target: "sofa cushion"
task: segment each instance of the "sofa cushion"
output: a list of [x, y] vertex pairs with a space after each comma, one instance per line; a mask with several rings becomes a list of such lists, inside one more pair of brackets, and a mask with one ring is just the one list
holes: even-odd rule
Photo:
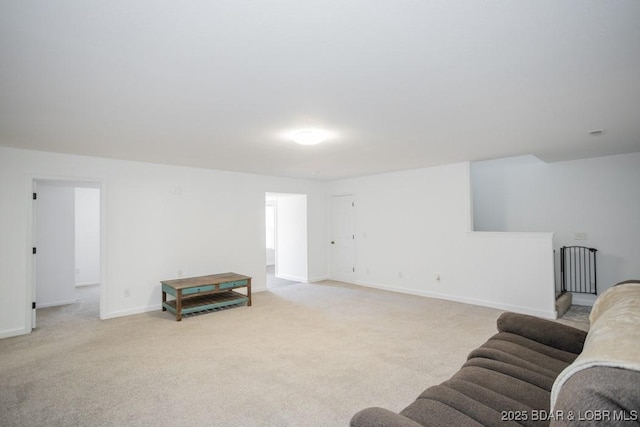
[[415, 421], [422, 426], [446, 426], [450, 425], [463, 426], [483, 426], [480, 422], [454, 407], [436, 400], [426, 399], [418, 399], [408, 407], [401, 411], [400, 415]]
[[493, 340], [503, 340], [537, 352], [543, 355], [549, 356], [560, 361], [570, 364], [574, 361], [579, 353], [570, 352], [546, 345], [522, 336], [507, 332], [501, 332], [490, 338]]
[[507, 332], [527, 338], [553, 348], [572, 353], [578, 354], [582, 351], [587, 332], [549, 320], [516, 313], [507, 312], [502, 314], [497, 321], [497, 327], [500, 332]]
[[[422, 425], [416, 422], [411, 419], [386, 409], [378, 407], [371, 407], [360, 411], [353, 416], [350, 422], [350, 427], [421, 427]], [[460, 423], [456, 425], [465, 425]], [[441, 411], [437, 411], [434, 413], [438, 413]]]
[[559, 360], [558, 360], [522, 346], [505, 341], [495, 340], [490, 340], [482, 346], [471, 353], [469, 358], [473, 358], [480, 357], [504, 362], [528, 370], [552, 377], [554, 377], [570, 364]]
[[439, 414], [438, 419], [433, 418], [434, 413], [426, 409], [434, 406], [433, 401], [442, 404], [449, 408], [455, 411], [457, 418], [467, 421], [456, 425], [465, 425], [473, 421], [482, 425], [496, 424], [500, 419], [500, 414], [490, 406], [449, 386], [446, 382], [441, 385], [431, 387], [423, 392], [420, 398], [399, 413], [425, 426], [432, 425], [453, 425], [451, 420], [446, 416]]
[[550, 391], [553, 385], [555, 378], [525, 369], [503, 362], [490, 359], [478, 358], [473, 358], [466, 362], [464, 366], [476, 366], [488, 369], [497, 372], [505, 374], [509, 376], [529, 383], [543, 390]]
[[[541, 408], [548, 408], [548, 391], [517, 377], [512, 376], [498, 371], [476, 366], [465, 366], [455, 374], [452, 380], [465, 380], [467, 383], [476, 384], [481, 387], [474, 390], [481, 392], [485, 390], [491, 394], [495, 393], [505, 398], [493, 407], [498, 410], [516, 410], [510, 402], [514, 399], [522, 404], [520, 409]], [[484, 402], [484, 396], [479, 399]]]

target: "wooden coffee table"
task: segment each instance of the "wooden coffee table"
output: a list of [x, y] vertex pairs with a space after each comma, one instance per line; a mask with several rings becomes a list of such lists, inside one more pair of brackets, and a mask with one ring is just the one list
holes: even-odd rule
[[[168, 310], [176, 315], [176, 321], [181, 321], [183, 314], [198, 312], [234, 305], [245, 304], [251, 307], [251, 277], [230, 272], [226, 273], [162, 281], [162, 311]], [[247, 288], [246, 295], [232, 290], [238, 288]], [[167, 300], [167, 294], [172, 295], [175, 300]]]

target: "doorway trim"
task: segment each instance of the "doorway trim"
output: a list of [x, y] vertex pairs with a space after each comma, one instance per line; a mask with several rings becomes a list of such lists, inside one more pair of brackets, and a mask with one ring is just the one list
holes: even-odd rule
[[[100, 240], [99, 244], [100, 258], [100, 308], [99, 318], [104, 319], [107, 312], [106, 298], [107, 294], [107, 248], [106, 237], [107, 233], [106, 208], [106, 184], [104, 179], [96, 178], [68, 177], [33, 175], [28, 179], [28, 198], [29, 202], [28, 213], [28, 234], [27, 238], [28, 248], [36, 247], [36, 204], [32, 194], [37, 192], [37, 182], [55, 183], [62, 186], [96, 188], [100, 189]], [[36, 322], [36, 309], [31, 305], [35, 302], [36, 290], [36, 260], [30, 248], [27, 254], [27, 278], [26, 283], [27, 289], [25, 293], [27, 297], [26, 306], [27, 334], [34, 329]]]

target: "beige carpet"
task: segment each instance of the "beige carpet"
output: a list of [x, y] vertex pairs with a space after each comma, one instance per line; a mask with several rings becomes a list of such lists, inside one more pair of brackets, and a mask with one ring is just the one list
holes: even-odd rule
[[566, 320], [585, 324], [589, 325], [589, 317], [592, 307], [588, 306], [572, 305], [562, 318], [562, 319]]
[[464, 363], [467, 354], [494, 333], [498, 310], [359, 287], [335, 282], [297, 284], [254, 294], [254, 307], [242, 307], [191, 317], [177, 323], [169, 312], [155, 312], [104, 321], [97, 319], [97, 306], [90, 300], [69, 306], [39, 310], [39, 328], [30, 335], [0, 340], [0, 425], [5, 426], [175, 426], [346, 426], [354, 413], [367, 406], [382, 406], [397, 412], [414, 400], [423, 389], [448, 378]]

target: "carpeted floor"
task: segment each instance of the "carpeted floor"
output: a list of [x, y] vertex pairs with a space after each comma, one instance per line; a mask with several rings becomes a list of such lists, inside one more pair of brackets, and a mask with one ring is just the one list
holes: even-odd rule
[[271, 290], [278, 287], [293, 285], [301, 282], [298, 282], [289, 280], [278, 277], [276, 277], [275, 272], [275, 265], [271, 265], [266, 267], [266, 274], [267, 288]]
[[589, 325], [589, 317], [592, 307], [586, 306], [572, 305], [568, 311], [563, 315], [562, 319], [571, 321], [585, 324]]
[[194, 316], [177, 323], [171, 314], [159, 311], [103, 321], [97, 318], [97, 305], [89, 296], [79, 304], [40, 310], [38, 328], [30, 335], [0, 340], [0, 426], [176, 426], [346, 426], [354, 413], [367, 406], [381, 406], [397, 412], [414, 400], [423, 389], [448, 379], [464, 362], [468, 353], [494, 334], [499, 310], [376, 290], [329, 281], [315, 284], [292, 284], [254, 294], [254, 305]]

